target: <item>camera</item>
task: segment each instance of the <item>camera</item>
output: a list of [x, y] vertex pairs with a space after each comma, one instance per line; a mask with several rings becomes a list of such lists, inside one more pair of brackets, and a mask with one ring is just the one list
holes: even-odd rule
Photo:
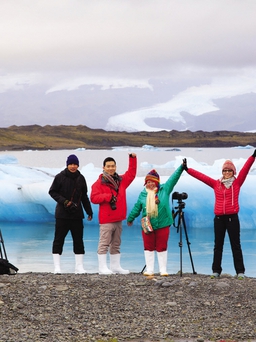
[[110, 202], [110, 206], [112, 210], [116, 210], [116, 203], [117, 199], [116, 196], [112, 195], [111, 201]]
[[180, 201], [184, 200], [188, 198], [188, 194], [184, 192], [181, 193], [175, 192], [172, 194], [172, 200], [176, 200]]
[[74, 202], [72, 202], [70, 206], [66, 207], [65, 206], [66, 211], [72, 214], [76, 212], [78, 208], [78, 205]]

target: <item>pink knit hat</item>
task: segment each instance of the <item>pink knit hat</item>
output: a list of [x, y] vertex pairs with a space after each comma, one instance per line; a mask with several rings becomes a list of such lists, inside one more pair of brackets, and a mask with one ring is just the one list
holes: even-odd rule
[[236, 172], [236, 168], [232, 161], [230, 160], [226, 160], [223, 165], [222, 167], [222, 171], [225, 169], [232, 170], [235, 176]]

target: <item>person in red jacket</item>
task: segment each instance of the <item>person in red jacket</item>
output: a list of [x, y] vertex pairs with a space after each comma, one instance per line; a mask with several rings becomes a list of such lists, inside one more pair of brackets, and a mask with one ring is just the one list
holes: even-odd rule
[[[129, 156], [129, 166], [127, 171], [122, 175], [118, 175], [116, 172], [116, 161], [111, 157], [107, 157], [103, 162], [103, 172], [99, 177], [97, 181], [92, 185], [90, 198], [92, 203], [99, 204], [99, 213], [98, 215], [100, 227], [100, 233], [98, 249], [99, 274], [112, 274], [117, 273], [124, 274], [128, 274], [129, 270], [124, 270], [120, 265], [120, 247], [121, 243], [122, 221], [126, 219], [127, 209], [126, 194], [126, 190], [135, 178], [137, 169], [137, 159], [136, 154], [132, 153]], [[109, 250], [110, 256], [110, 270], [107, 266], [107, 254]]]
[[228, 232], [233, 256], [234, 266], [238, 279], [243, 279], [245, 270], [240, 240], [240, 223], [238, 215], [239, 209], [239, 195], [240, 189], [245, 180], [254, 161], [256, 156], [256, 149], [251, 157], [249, 157], [242, 168], [237, 177], [236, 176], [236, 168], [231, 160], [226, 160], [223, 165], [222, 170], [222, 177], [216, 180], [191, 168], [184, 167], [188, 174], [201, 181], [213, 188], [215, 196], [214, 215], [215, 213], [214, 222], [214, 253], [212, 267], [213, 273], [211, 277], [214, 278], [218, 278], [223, 270], [221, 266], [224, 240], [226, 231]]

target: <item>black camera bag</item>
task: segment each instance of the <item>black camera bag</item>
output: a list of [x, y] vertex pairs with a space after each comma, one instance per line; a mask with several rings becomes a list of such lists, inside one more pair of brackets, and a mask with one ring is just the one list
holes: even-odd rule
[[[1, 229], [0, 231], [0, 275], [2, 274], [6, 274], [11, 275], [16, 274], [18, 270], [18, 268], [13, 265], [8, 261], [3, 239]], [[2, 250], [3, 248], [3, 252]]]
[[16, 274], [18, 270], [18, 268], [13, 265], [12, 264], [8, 262], [8, 260], [1, 258], [0, 259], [0, 275], [2, 274], [6, 274], [11, 275]]

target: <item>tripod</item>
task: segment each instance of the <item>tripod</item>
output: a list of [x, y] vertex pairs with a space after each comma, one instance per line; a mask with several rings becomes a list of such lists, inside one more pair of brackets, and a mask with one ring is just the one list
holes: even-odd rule
[[175, 222], [173, 224], [177, 229], [177, 233], [180, 233], [180, 239], [179, 243], [180, 251], [180, 275], [182, 278], [182, 249], [183, 245], [182, 240], [182, 226], [184, 229], [184, 231], [188, 248], [191, 264], [193, 272], [193, 274], [197, 274], [194, 268], [194, 266], [191, 252], [190, 248], [190, 244], [187, 232], [185, 220], [184, 213], [181, 209], [185, 208], [185, 203], [180, 199], [178, 199], [178, 206], [174, 208], [179, 210], [176, 211], [175, 213], [173, 209], [173, 217], [174, 221], [175, 219], [178, 214], [178, 223], [176, 227]]
[[0, 229], [0, 257], [3, 259], [9, 260], [7, 258], [6, 250], [5, 249], [4, 242], [1, 231]]

